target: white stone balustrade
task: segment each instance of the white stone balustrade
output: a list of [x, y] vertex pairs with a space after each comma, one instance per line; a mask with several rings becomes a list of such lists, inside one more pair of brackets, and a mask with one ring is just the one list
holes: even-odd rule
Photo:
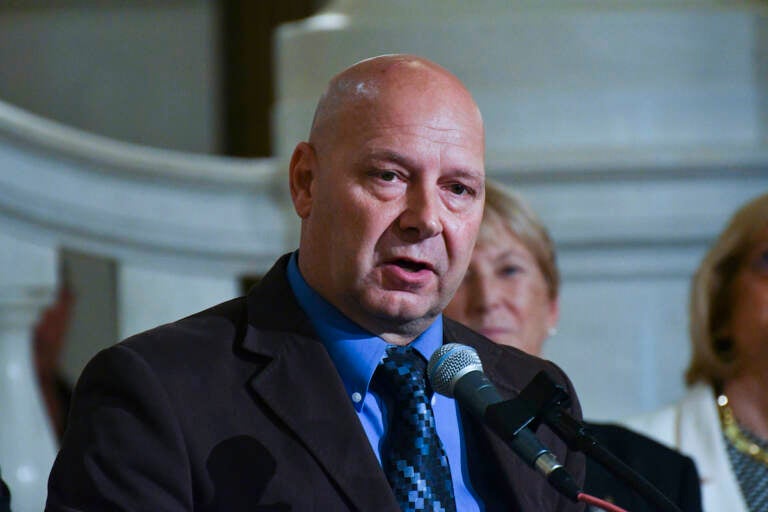
[[0, 466], [3, 472], [3, 478], [14, 491], [13, 500], [15, 510], [42, 510], [44, 503], [44, 488], [55, 453], [54, 436], [41, 401], [32, 359], [30, 337], [39, 314], [52, 297], [56, 278], [56, 253], [53, 248], [25, 242], [0, 231], [0, 346]]

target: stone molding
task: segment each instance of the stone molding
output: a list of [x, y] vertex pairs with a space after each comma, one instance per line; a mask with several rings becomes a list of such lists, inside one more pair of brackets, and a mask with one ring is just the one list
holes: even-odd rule
[[277, 159], [241, 159], [184, 153], [124, 143], [64, 126], [0, 102], [0, 220], [11, 230], [55, 246], [62, 246], [154, 266], [166, 266], [223, 275], [233, 275], [262, 270], [288, 246], [293, 221], [285, 215], [289, 203], [285, 185], [278, 178]]

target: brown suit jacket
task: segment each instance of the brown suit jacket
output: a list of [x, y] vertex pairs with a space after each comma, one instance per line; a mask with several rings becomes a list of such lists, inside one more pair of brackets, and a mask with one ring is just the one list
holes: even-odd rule
[[[84, 371], [76, 387], [68, 428], [49, 480], [47, 511], [170, 511], [399, 511], [398, 506], [331, 360], [293, 296], [285, 276], [287, 257], [282, 258], [247, 297], [235, 299], [184, 319], [135, 336], [98, 354]], [[528, 511], [583, 510], [558, 495], [545, 480], [522, 463], [506, 444], [466, 414], [461, 414], [471, 479], [487, 510]], [[496, 382], [502, 395], [513, 395], [541, 369], [546, 369], [576, 397], [566, 376], [558, 367], [510, 348], [498, 346], [462, 326], [445, 319], [444, 341], [470, 344], [478, 350], [489, 377]], [[583, 457], [570, 452], [552, 433], [541, 426], [539, 436], [580, 481], [584, 479]], [[572, 413], [581, 416], [577, 401]]]

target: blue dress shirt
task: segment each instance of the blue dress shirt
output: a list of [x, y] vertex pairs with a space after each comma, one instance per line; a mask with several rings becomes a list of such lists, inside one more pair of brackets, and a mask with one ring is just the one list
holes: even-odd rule
[[[298, 252], [293, 252], [288, 265], [287, 277], [293, 292], [302, 308], [307, 314], [339, 373], [352, 404], [356, 411], [374, 452], [381, 463], [380, 446], [386, 423], [386, 411], [384, 403], [374, 392], [368, 392], [369, 383], [388, 346], [386, 341], [366, 331], [345, 316], [310, 287], [299, 271], [297, 259]], [[432, 400], [437, 432], [444, 446], [450, 465], [457, 510], [464, 511], [478, 511], [482, 509], [478, 498], [472, 490], [467, 467], [460, 419], [454, 400], [435, 393]], [[427, 360], [443, 342], [442, 316], [438, 316], [431, 326], [410, 344]]]

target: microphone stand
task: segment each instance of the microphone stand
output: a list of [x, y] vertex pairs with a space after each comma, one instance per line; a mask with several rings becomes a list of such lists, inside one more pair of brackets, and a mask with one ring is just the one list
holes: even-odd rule
[[543, 421], [573, 450], [580, 451], [596, 461], [628, 486], [636, 491], [657, 509], [666, 512], [681, 512], [679, 508], [654, 486], [643, 477], [606, 449], [602, 447], [586, 426], [574, 418], [563, 408], [570, 403], [570, 398], [564, 388], [552, 380], [545, 371], [541, 371], [534, 378], [521, 392], [518, 397], [488, 407], [486, 414], [487, 421], [514, 425], [519, 429], [526, 426], [534, 428]]

